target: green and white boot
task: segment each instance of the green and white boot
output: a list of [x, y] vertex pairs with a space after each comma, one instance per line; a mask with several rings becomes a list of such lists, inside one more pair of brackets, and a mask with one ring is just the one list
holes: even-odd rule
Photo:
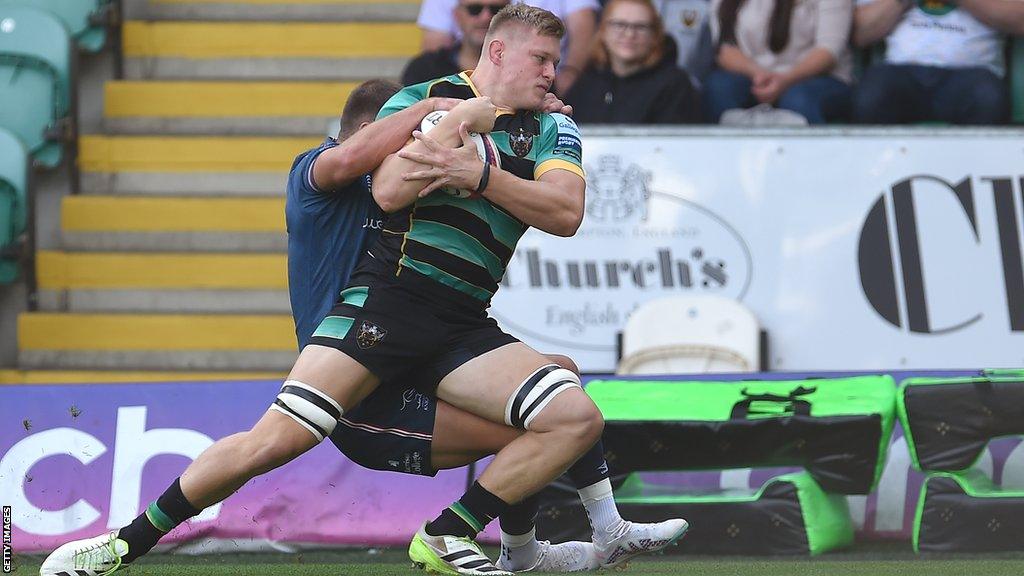
[[128, 565], [122, 563], [122, 558], [128, 551], [128, 543], [117, 537], [117, 532], [110, 533], [86, 539], [69, 542], [57, 548], [46, 558], [40, 568], [40, 576], [104, 576], [120, 570], [127, 569]]

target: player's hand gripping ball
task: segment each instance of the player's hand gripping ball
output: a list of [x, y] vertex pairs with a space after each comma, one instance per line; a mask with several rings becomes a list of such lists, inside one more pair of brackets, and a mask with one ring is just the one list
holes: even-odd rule
[[[481, 134], [474, 132], [469, 132], [470, 137], [476, 146], [478, 155], [481, 161], [488, 162], [491, 166], [500, 168], [500, 159], [497, 147], [492, 137], [488, 134]], [[421, 121], [420, 130], [425, 136], [435, 127], [448, 112], [443, 110], [429, 112]], [[450, 195], [462, 198], [477, 198], [481, 197], [472, 190], [460, 189], [445, 186], [439, 189]]]

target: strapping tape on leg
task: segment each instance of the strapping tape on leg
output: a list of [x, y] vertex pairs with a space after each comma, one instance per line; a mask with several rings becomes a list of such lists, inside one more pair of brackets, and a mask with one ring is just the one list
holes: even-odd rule
[[524, 429], [528, 429], [531, 422], [558, 394], [574, 387], [581, 387], [579, 377], [573, 372], [557, 365], [552, 364], [541, 367], [522, 383], [510, 397], [505, 410], [505, 421], [508, 425]]
[[286, 380], [283, 385], [275, 401], [270, 408], [288, 416], [308, 430], [320, 441], [331, 434], [343, 412], [341, 406], [326, 394], [316, 388], [295, 380]]

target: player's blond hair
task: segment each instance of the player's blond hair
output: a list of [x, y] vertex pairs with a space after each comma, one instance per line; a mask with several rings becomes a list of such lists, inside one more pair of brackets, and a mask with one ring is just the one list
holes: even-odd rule
[[564, 36], [566, 31], [563, 23], [559, 18], [549, 11], [522, 3], [513, 3], [505, 6], [492, 18], [485, 39], [485, 46], [498, 31], [512, 24], [516, 24], [535, 31], [538, 35], [554, 37], [560, 40]]

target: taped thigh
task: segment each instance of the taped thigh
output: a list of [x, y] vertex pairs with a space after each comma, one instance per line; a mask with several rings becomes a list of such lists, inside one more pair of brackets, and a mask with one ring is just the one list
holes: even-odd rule
[[574, 372], [551, 363], [540, 368], [528, 377], [515, 391], [508, 400], [505, 411], [505, 421], [508, 425], [524, 429], [528, 429], [531, 422], [557, 395], [574, 387], [581, 388], [579, 377]]
[[288, 416], [315, 436], [319, 442], [331, 434], [343, 412], [341, 406], [326, 394], [316, 388], [295, 380], [286, 380], [283, 385], [275, 401], [270, 408]]

